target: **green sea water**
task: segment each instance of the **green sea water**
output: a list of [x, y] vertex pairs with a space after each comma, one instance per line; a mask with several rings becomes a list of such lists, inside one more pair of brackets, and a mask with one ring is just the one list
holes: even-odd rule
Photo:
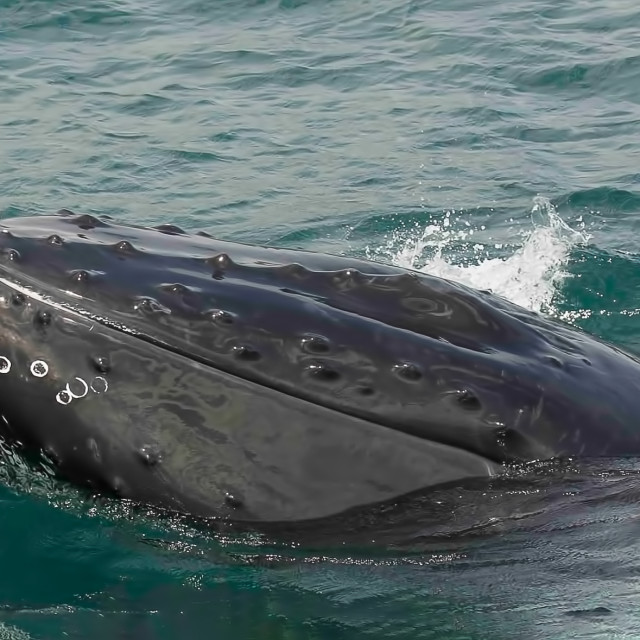
[[[568, 321], [635, 353], [640, 351], [640, 4], [631, 0], [514, 0], [510, 2], [447, 0], [263, 0], [85, 0], [0, 0], [0, 218], [53, 212], [62, 207], [142, 224], [171, 222], [226, 239], [312, 249], [393, 262], [496, 291], [522, 305]], [[6, 452], [0, 466], [0, 639], [363, 639], [640, 638], [640, 540], [638, 463], [621, 461], [587, 479], [568, 473], [563, 481], [494, 487], [478, 496], [450, 490], [430, 500], [428, 517], [416, 505], [407, 517], [422, 524], [403, 545], [298, 545], [217, 535], [107, 501], [94, 501]]]

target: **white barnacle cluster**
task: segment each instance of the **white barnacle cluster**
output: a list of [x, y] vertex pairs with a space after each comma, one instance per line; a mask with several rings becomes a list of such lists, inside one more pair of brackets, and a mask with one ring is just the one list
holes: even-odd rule
[[[30, 373], [35, 377], [45, 377], [49, 371], [49, 366], [44, 360], [34, 360], [30, 366]], [[12, 368], [12, 363], [10, 359], [5, 356], [0, 355], [0, 374], [8, 374]]]
[[[70, 404], [72, 401], [86, 397], [91, 392], [97, 394], [105, 393], [109, 387], [107, 379], [102, 376], [96, 376], [89, 382], [82, 378], [76, 376], [71, 382], [67, 382], [64, 388], [56, 394], [56, 399], [59, 404], [66, 405]], [[49, 364], [43, 360], [38, 359], [33, 361], [29, 368], [31, 375], [37, 378], [43, 378], [47, 376], [49, 372]], [[5, 356], [0, 355], [0, 374], [7, 374], [11, 371], [12, 363], [10, 359]]]
[[[70, 404], [72, 401], [86, 397], [90, 391], [96, 394], [105, 393], [108, 389], [108, 381], [102, 376], [96, 376], [88, 383], [82, 378], [76, 376], [72, 382], [68, 382], [64, 388], [56, 394], [56, 399], [59, 404], [66, 405]], [[72, 383], [75, 388], [73, 391], [71, 387]]]

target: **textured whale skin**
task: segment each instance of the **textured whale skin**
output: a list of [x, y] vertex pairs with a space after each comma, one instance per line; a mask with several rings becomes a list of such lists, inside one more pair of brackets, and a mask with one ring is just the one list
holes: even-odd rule
[[0, 226], [0, 404], [6, 436], [49, 454], [64, 477], [124, 497], [202, 516], [218, 516], [244, 521], [294, 521], [327, 516], [439, 484], [498, 473], [503, 463], [552, 457], [637, 455], [640, 451], [639, 407], [640, 369], [637, 359], [589, 336], [487, 294], [445, 280], [381, 264], [308, 252], [242, 245], [185, 233], [170, 224], [149, 230], [63, 210], [56, 215], [4, 220]]

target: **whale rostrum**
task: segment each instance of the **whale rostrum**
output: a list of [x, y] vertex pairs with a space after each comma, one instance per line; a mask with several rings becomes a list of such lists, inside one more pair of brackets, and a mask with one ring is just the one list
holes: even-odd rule
[[47, 454], [63, 477], [108, 493], [183, 512], [249, 522], [305, 520], [338, 514], [351, 508], [381, 502], [428, 487], [499, 474], [504, 464], [538, 459], [637, 455], [640, 451], [640, 365], [635, 358], [580, 331], [517, 306], [497, 296], [422, 273], [359, 259], [220, 241], [205, 234], [188, 234], [173, 225], [145, 228], [63, 210], [56, 215], [15, 218], [0, 222], [0, 408], [3, 437]]

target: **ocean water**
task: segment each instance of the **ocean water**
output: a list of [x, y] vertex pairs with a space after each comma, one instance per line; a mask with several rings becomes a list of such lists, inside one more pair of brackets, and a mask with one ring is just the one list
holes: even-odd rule
[[[640, 5], [630, 0], [513, 0], [509, 2], [348, 0], [85, 0], [0, 0], [0, 218], [53, 212], [62, 207], [143, 224], [171, 222], [225, 239], [312, 249], [391, 262], [490, 289], [522, 305], [579, 326], [634, 353], [640, 353]], [[449, 488], [400, 507], [374, 543], [362, 533], [346, 544], [277, 542], [260, 537], [219, 535], [106, 500], [93, 501], [5, 450], [0, 463], [0, 639], [355, 639], [640, 638], [639, 461], [614, 461], [605, 469], [537, 468], [476, 491]]]

